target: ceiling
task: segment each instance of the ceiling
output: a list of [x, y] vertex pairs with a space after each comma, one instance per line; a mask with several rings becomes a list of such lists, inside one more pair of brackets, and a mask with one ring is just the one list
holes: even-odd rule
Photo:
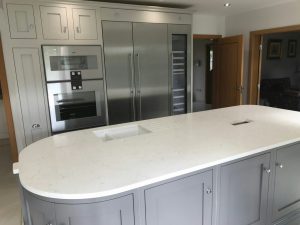
[[[282, 4], [293, 1], [300, 1], [298, 0], [91, 0], [94, 1], [117, 2], [118, 3], [147, 5], [156, 6], [160, 6], [180, 8], [193, 10], [202, 13], [224, 15], [228, 15], [237, 14], [257, 9], [269, 7], [275, 5]], [[231, 2], [231, 7], [225, 8], [224, 3]]]

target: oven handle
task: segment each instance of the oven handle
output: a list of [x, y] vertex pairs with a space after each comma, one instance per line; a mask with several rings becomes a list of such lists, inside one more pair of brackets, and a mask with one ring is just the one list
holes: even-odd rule
[[136, 119], [135, 102], [135, 98], [134, 85], [135, 87], [134, 82], [134, 69], [133, 60], [133, 56], [130, 52], [129, 57], [130, 68], [131, 78], [131, 83], [130, 92], [132, 107], [132, 113], [133, 111], [132, 118], [134, 122]]

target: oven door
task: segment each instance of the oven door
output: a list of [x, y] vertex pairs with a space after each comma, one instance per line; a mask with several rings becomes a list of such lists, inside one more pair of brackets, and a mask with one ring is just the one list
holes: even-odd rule
[[81, 71], [82, 79], [103, 79], [102, 56], [102, 51], [101, 46], [42, 46], [43, 52], [46, 77], [47, 82], [60, 81], [70, 80], [70, 71]]
[[72, 90], [71, 82], [54, 83], [47, 83], [48, 92], [48, 96], [50, 115], [51, 121], [52, 133], [55, 133], [73, 130], [85, 128], [101, 126], [102, 125], [106, 125], [106, 115], [105, 106], [104, 87], [103, 80], [91, 80], [87, 81], [82, 81], [82, 90]]

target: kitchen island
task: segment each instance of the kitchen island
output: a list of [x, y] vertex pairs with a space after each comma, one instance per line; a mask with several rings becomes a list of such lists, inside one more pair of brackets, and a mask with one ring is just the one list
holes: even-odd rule
[[23, 208], [25, 224], [90, 225], [181, 225], [185, 224], [194, 225], [239, 225], [300, 224], [300, 113], [291, 111], [259, 106], [238, 106], [227, 108], [177, 116], [142, 121], [100, 128], [89, 129], [56, 135], [42, 140], [29, 146], [21, 152], [19, 163], [15, 165], [15, 172], [19, 174], [22, 191]]

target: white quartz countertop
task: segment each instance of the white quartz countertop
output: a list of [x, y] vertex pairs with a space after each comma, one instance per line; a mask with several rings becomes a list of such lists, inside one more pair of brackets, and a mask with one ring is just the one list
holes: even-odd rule
[[[114, 126], [90, 129], [66, 133], [50, 137], [37, 142], [29, 146], [22, 151], [19, 158], [18, 170], [22, 186], [29, 191], [38, 195], [51, 198], [66, 199], [82, 199], [103, 197], [117, 194], [147, 185], [230, 161], [298, 141], [300, 140], [300, 113], [291, 111], [259, 106], [239, 106], [183, 115], [142, 121]], [[152, 132], [141, 135], [111, 140], [107, 136], [99, 137], [99, 130], [131, 126], [136, 124]], [[239, 126], [233, 126], [232, 123], [239, 122], [246, 120], [253, 121]]]

